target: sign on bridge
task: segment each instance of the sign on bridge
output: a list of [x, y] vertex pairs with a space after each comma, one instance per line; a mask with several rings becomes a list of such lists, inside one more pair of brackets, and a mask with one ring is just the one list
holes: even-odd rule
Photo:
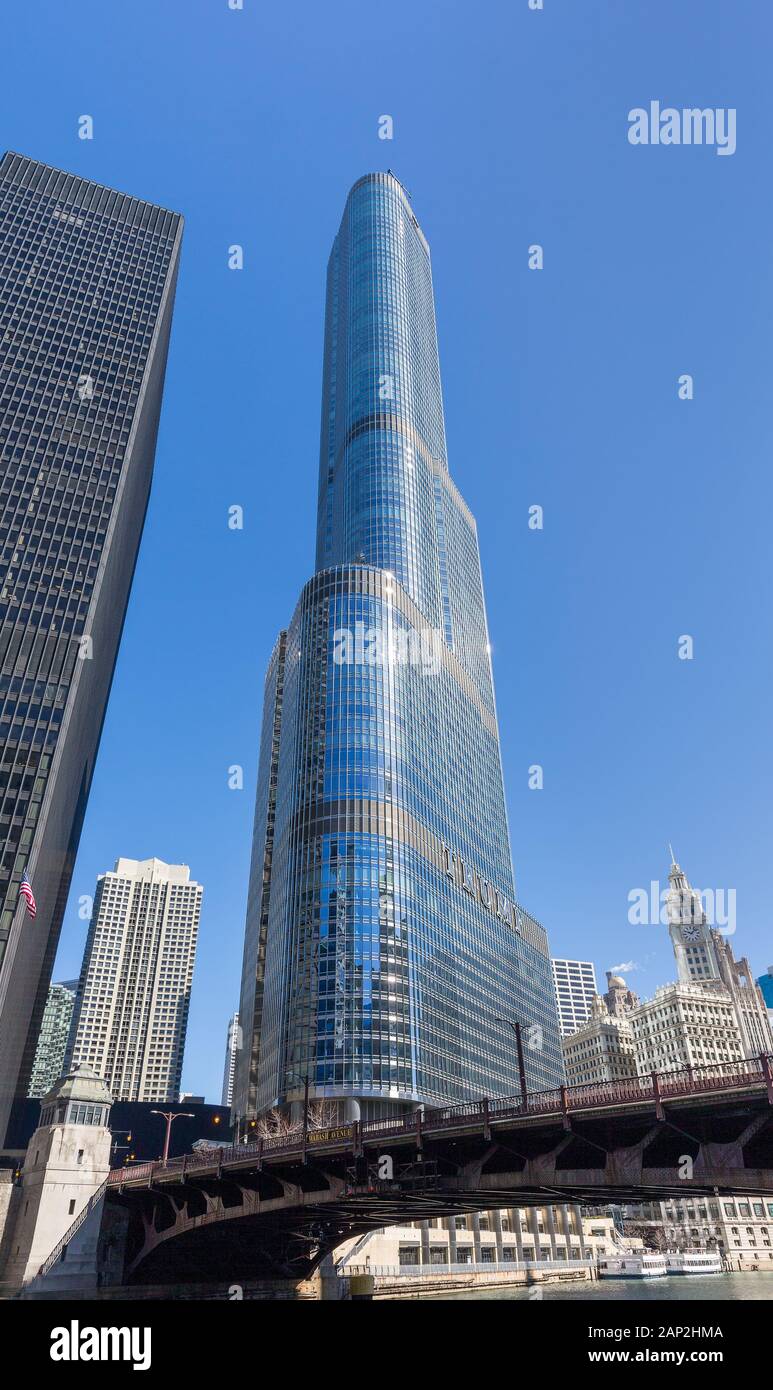
[[344, 1141], [352, 1138], [353, 1132], [353, 1125], [344, 1126], [315, 1130], [308, 1130], [306, 1138], [307, 1145]]

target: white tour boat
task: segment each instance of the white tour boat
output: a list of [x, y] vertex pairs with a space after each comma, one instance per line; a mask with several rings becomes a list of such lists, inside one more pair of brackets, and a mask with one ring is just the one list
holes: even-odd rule
[[667, 1253], [666, 1258], [667, 1271], [669, 1275], [711, 1275], [723, 1273], [721, 1258], [717, 1252], [703, 1251], [681, 1251]]
[[655, 1252], [637, 1252], [631, 1251], [600, 1257], [598, 1264], [598, 1278], [651, 1278], [664, 1277], [667, 1273], [665, 1255]]

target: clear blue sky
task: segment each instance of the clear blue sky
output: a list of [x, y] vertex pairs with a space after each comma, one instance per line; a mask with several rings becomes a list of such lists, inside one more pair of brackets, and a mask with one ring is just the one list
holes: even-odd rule
[[[479, 521], [519, 898], [547, 926], [554, 954], [593, 958], [599, 970], [634, 960], [631, 985], [645, 995], [674, 975], [666, 930], [628, 925], [628, 891], [667, 873], [668, 839], [696, 885], [737, 889], [736, 953], [747, 953], [758, 975], [771, 960], [771, 501], [773, 309], [771, 15], [765, 5], [699, 0], [546, 0], [540, 13], [521, 0], [482, 3], [342, 0], [229, 10], [226, 0], [34, 1], [5, 16], [0, 144], [184, 212], [186, 229], [153, 494], [57, 964], [56, 978], [77, 975], [86, 934], [76, 904], [119, 855], [185, 861], [206, 888], [183, 1085], [218, 1100], [227, 1017], [237, 1004], [264, 669], [275, 637], [313, 568], [325, 262], [349, 185], [365, 171], [393, 167], [413, 195], [415, 210], [432, 246], [451, 471]], [[657, 98], [664, 105], [736, 108], [738, 152], [721, 158], [710, 148], [634, 148], [627, 142], [627, 111]], [[527, 270], [527, 246], [545, 245], [545, 271]], [[245, 271], [227, 270], [227, 247], [245, 245]], [[545, 532], [527, 529], [528, 506], [545, 506]], [[227, 529], [228, 505], [245, 507], [244, 533]], [[695, 376], [695, 400], [677, 400], [679, 374]], [[527, 790], [529, 764], [544, 765], [545, 790]], [[244, 765], [245, 790], [228, 791], [227, 767]], [[93, 115], [95, 140], [77, 139], [79, 115]], [[694, 636], [694, 661], [677, 660], [677, 639]], [[393, 115], [394, 141], [378, 140], [379, 115]]]

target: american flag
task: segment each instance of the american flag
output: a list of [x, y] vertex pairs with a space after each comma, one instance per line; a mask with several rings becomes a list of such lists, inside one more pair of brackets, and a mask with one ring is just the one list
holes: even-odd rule
[[34, 919], [37, 911], [35, 899], [26, 871], [22, 879], [19, 890], [19, 895], [24, 897], [27, 905], [27, 912], [30, 917]]

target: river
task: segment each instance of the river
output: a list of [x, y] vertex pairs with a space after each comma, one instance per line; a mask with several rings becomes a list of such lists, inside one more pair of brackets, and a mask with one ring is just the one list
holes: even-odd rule
[[698, 1276], [698, 1275], [644, 1279], [608, 1279], [578, 1283], [544, 1283], [528, 1287], [501, 1286], [483, 1290], [450, 1291], [443, 1295], [428, 1295], [424, 1297], [460, 1300], [539, 1300], [604, 1302], [615, 1300], [686, 1302], [708, 1300], [742, 1301], [755, 1300], [773, 1300], [773, 1273], [737, 1273]]

